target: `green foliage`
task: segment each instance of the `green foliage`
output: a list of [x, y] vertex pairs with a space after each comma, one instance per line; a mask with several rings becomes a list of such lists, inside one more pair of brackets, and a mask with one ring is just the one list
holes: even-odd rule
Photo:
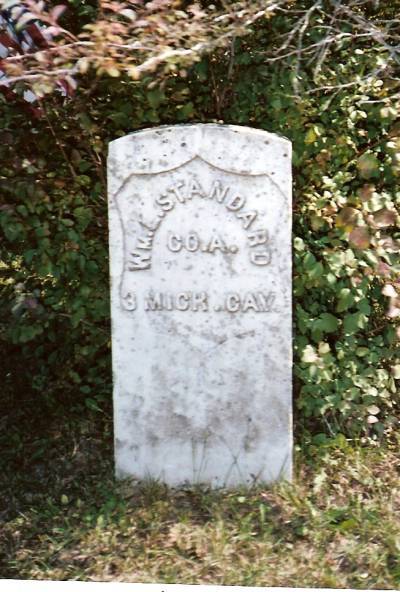
[[351, 79], [354, 85], [332, 90], [317, 90], [313, 72], [306, 67], [297, 75], [294, 55], [284, 62], [268, 62], [264, 55], [293, 24], [289, 17], [274, 17], [243, 40], [237, 40], [232, 55], [221, 49], [188, 70], [157, 81], [150, 77], [138, 82], [111, 78], [85, 79], [72, 102], [55, 97], [45, 104], [45, 116], [32, 122], [13, 105], [3, 103], [0, 125], [5, 129], [1, 152], [0, 187], [2, 199], [0, 222], [5, 237], [1, 260], [1, 338], [7, 357], [8, 384], [21, 384], [20, 373], [30, 376], [24, 384], [41, 396], [56, 398], [67, 392], [93, 409], [110, 396], [107, 222], [104, 161], [108, 141], [142, 127], [180, 122], [213, 121], [252, 126], [285, 135], [293, 142], [294, 186], [294, 235], [295, 367], [297, 423], [312, 432], [382, 439], [398, 425], [399, 343], [399, 210], [400, 138], [399, 103], [390, 85], [376, 75], [364, 79], [364, 71], [376, 67], [377, 54], [367, 43], [361, 54], [354, 54], [351, 46], [344, 42], [339, 54], [332, 57], [318, 74], [318, 88]]

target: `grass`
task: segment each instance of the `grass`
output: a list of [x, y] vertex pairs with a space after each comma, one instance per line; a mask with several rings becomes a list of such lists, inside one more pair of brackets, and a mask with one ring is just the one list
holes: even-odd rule
[[0, 573], [1, 578], [182, 583], [306, 587], [371, 588], [398, 588], [400, 583], [400, 461], [396, 447], [374, 448], [352, 446], [343, 440], [316, 450], [307, 449], [307, 455], [297, 453], [294, 484], [283, 483], [270, 488], [258, 487], [250, 490], [216, 491], [198, 487], [170, 489], [156, 482], [141, 483], [115, 482], [112, 477], [112, 427], [109, 416], [72, 410], [68, 417], [53, 409], [32, 411], [32, 404], [29, 410], [20, 408], [3, 418], [5, 430], [1, 440]]

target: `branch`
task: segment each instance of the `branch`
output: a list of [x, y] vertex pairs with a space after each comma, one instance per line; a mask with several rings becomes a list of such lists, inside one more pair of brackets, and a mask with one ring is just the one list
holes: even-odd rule
[[[227, 44], [234, 38], [245, 34], [260, 19], [272, 14], [280, 7], [286, 4], [291, 0], [281, 0], [277, 2], [259, 0], [250, 2], [245, 0], [231, 4], [227, 10], [220, 12], [201, 10], [195, 4], [184, 11], [171, 9], [168, 2], [164, 8], [154, 8], [151, 3], [138, 6], [133, 2], [111, 2], [100, 0], [100, 18], [86, 27], [82, 33], [71, 42], [71, 35], [63, 29], [57, 28], [58, 38], [52, 41], [51, 47], [20, 55], [10, 55], [4, 58], [1, 65], [7, 76], [6, 84], [13, 85], [19, 82], [33, 83], [46, 82], [54, 85], [60, 77], [83, 74], [91, 67], [100, 74], [107, 71], [112, 77], [125, 73], [136, 79], [147, 73], [163, 68], [167, 70], [176, 68], [178, 64], [191, 64], [202, 55]], [[30, 0], [26, 0], [36, 18], [40, 20], [39, 7]], [[52, 19], [46, 14], [42, 14], [42, 21], [47, 22]]]

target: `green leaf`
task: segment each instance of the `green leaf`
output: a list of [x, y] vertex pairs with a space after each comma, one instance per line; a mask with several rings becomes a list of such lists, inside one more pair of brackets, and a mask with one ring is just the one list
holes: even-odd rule
[[340, 290], [338, 297], [337, 312], [342, 312], [346, 310], [351, 307], [354, 302], [354, 297], [351, 290], [348, 288], [344, 288]]
[[160, 88], [155, 88], [151, 90], [150, 90], [146, 93], [146, 97], [149, 104], [153, 109], [157, 109], [160, 105], [165, 99], [165, 96], [163, 92]]
[[194, 69], [200, 81], [203, 82], [207, 80], [208, 76], [208, 63], [205, 59], [195, 65]]
[[336, 317], [329, 313], [323, 313], [313, 324], [312, 329], [320, 331], [322, 333], [331, 333], [335, 332], [338, 328], [339, 323]]
[[360, 328], [361, 329], [365, 328], [368, 322], [368, 317], [361, 312], [359, 312], [349, 315], [344, 318], [343, 326], [345, 334], [350, 335], [357, 332]]
[[357, 166], [361, 177], [365, 179], [368, 179], [375, 176], [379, 175], [379, 161], [376, 156], [370, 153], [366, 153], [360, 157], [357, 162]]
[[183, 120], [189, 118], [194, 115], [194, 105], [192, 102], [188, 102], [179, 109], [178, 116], [180, 120]]
[[369, 316], [371, 312], [371, 307], [368, 300], [365, 298], [363, 298], [357, 303], [357, 307], [359, 311], [363, 313], [364, 315]]
[[95, 399], [91, 398], [87, 397], [89, 398], [85, 398], [85, 404], [88, 409], [95, 411], [100, 411], [101, 413], [101, 409]]
[[306, 253], [303, 260], [305, 270], [310, 271], [313, 269], [316, 263], [316, 259], [312, 253]]
[[62, 218], [61, 222], [64, 226], [68, 227], [72, 227], [74, 225], [74, 221], [70, 219], [65, 219], [67, 218], [63, 219]]

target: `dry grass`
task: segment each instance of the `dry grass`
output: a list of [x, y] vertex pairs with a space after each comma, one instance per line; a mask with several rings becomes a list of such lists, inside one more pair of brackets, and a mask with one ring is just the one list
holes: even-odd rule
[[198, 583], [247, 585], [358, 588], [395, 588], [400, 586], [400, 461], [396, 449], [353, 448], [341, 440], [312, 454], [297, 455], [297, 474], [293, 484], [281, 484], [271, 488], [256, 488], [249, 491], [211, 491], [200, 487], [172, 490], [156, 483], [114, 483], [112, 477], [110, 421], [74, 420], [59, 427], [59, 421], [48, 419], [42, 425], [36, 424], [34, 434], [11, 431], [2, 442], [3, 458], [9, 469], [2, 472], [3, 523], [0, 532], [0, 576], [5, 578]]

